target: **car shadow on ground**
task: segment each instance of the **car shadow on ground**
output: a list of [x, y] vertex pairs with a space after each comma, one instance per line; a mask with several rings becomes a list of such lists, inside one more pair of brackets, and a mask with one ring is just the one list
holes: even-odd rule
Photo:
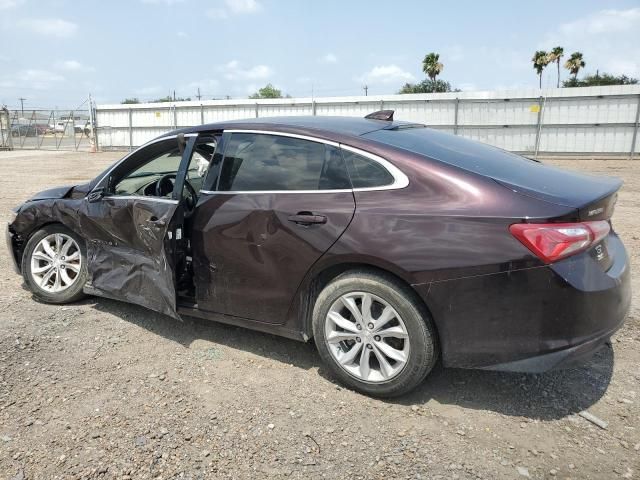
[[[553, 371], [542, 374], [526, 374], [445, 368], [438, 364], [425, 382], [412, 392], [399, 398], [381, 401], [404, 405], [422, 405], [432, 401], [443, 404], [481, 410], [488, 410], [510, 416], [520, 416], [534, 419], [549, 420], [562, 418], [589, 408], [605, 394], [613, 373], [614, 355], [611, 346], [605, 346], [589, 362], [578, 368]], [[188, 349], [195, 340], [207, 341], [306, 369], [318, 369], [318, 373], [328, 381], [335, 382], [327, 368], [323, 366], [312, 342], [304, 343], [264, 333], [190, 317], [186, 317], [181, 321], [126, 303], [106, 299], [90, 299], [83, 302], [98, 310], [117, 316], [150, 332], [176, 342]]]

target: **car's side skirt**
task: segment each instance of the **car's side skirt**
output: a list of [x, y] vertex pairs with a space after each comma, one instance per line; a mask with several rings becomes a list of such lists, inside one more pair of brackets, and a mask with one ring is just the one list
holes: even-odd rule
[[181, 306], [179, 305], [177, 309], [178, 314], [186, 316], [190, 316], [249, 329], [266, 333], [277, 335], [299, 341], [306, 342], [309, 338], [303, 332], [286, 328], [280, 325], [265, 323], [249, 319], [216, 313], [215, 312], [203, 311], [197, 308]]

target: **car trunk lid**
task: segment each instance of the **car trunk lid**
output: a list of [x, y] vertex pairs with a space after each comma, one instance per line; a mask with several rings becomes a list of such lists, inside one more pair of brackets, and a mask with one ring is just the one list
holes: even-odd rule
[[615, 177], [598, 176], [563, 170], [541, 164], [542, 168], [530, 171], [526, 181], [491, 177], [498, 183], [520, 194], [543, 201], [574, 208], [578, 211], [577, 219], [585, 221], [608, 219], [612, 216], [617, 198], [617, 193], [623, 182]]

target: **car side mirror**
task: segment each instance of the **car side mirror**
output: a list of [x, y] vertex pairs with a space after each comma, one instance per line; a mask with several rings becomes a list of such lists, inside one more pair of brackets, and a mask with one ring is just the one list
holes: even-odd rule
[[105, 189], [103, 188], [97, 188], [95, 189], [89, 193], [88, 197], [88, 201], [92, 203], [100, 201], [104, 196], [105, 194]]

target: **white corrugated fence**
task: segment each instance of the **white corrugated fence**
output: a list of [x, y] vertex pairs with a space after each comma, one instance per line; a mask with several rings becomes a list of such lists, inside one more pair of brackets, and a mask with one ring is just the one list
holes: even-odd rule
[[640, 85], [619, 86], [474, 92], [456, 92], [436, 94], [424, 94], [253, 100], [222, 100], [122, 105], [97, 105], [96, 118], [99, 149], [129, 149], [141, 145], [163, 133], [178, 128], [235, 119], [298, 115], [333, 115], [362, 117], [376, 110], [389, 109], [395, 110], [395, 119], [423, 123], [432, 127], [491, 144], [508, 150], [529, 154], [598, 154], [634, 156], [640, 149], [638, 135], [640, 108]]

